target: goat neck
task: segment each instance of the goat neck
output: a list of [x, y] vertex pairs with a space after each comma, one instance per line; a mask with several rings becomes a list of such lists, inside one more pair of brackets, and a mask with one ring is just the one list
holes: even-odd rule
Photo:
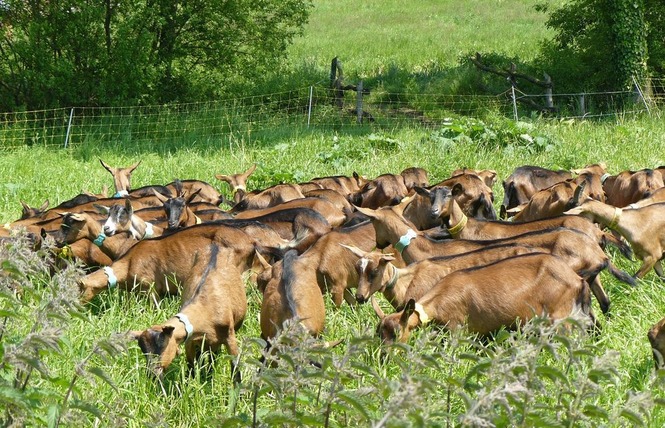
[[134, 214], [131, 218], [131, 223], [130, 232], [135, 239], [138, 240], [146, 239], [154, 237], [161, 236], [163, 232], [163, 228], [154, 225], [142, 219]]
[[457, 202], [453, 199], [451, 199], [450, 206], [448, 213], [448, 217], [446, 226], [450, 234], [455, 238], [460, 238], [464, 229], [466, 226], [468, 218], [464, 213]]
[[396, 309], [403, 307], [406, 302], [406, 297], [408, 292], [409, 286], [413, 280], [414, 275], [414, 271], [407, 266], [406, 268], [399, 268], [389, 262], [388, 265], [393, 269], [386, 269], [382, 279], [382, 286], [381, 290], [384, 296], [391, 304]]

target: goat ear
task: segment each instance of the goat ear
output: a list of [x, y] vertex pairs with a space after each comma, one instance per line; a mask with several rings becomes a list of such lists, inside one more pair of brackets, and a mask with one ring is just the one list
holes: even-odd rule
[[176, 327], [168, 325], [163, 325], [165, 326], [162, 326], [162, 333], [166, 335], [171, 335]]
[[577, 206], [578, 205], [582, 202], [581, 199], [587, 184], [586, 180], [583, 181], [578, 185], [574, 192], [572, 202], [573, 206]]
[[189, 196], [186, 202], [187, 205], [191, 204], [194, 198], [201, 192], [202, 188], [199, 188]]
[[385, 263], [390, 262], [396, 260], [396, 258], [391, 254], [386, 254], [382, 255], [380, 260]]
[[136, 330], [132, 330], [132, 331], [127, 332], [128, 339], [129, 338], [133, 340], [138, 340], [141, 336], [143, 333], [143, 331]]
[[[110, 208], [106, 206], [98, 204], [93, 204], [93, 206], [96, 210], [98, 212], [101, 214], [108, 214], [110, 210]], [[128, 199], [127, 202], [128, 203], [129, 203]]]
[[125, 209], [129, 212], [130, 216], [133, 214], [133, 208], [132, 206], [129, 198], [126, 198], [125, 201]]
[[357, 256], [361, 258], [365, 256], [366, 254], [366, 252], [355, 246], [353, 246], [342, 244], [340, 243], [341, 246], [347, 249], [352, 253]]
[[370, 298], [371, 305], [378, 317], [382, 320], [385, 318], [385, 314], [380, 307], [377, 302], [374, 295], [373, 294]]
[[354, 208], [359, 212], [371, 218], [377, 218], [376, 210], [371, 209], [369, 208], [365, 208], [354, 205]]
[[408, 320], [410, 316], [414, 313], [415, 309], [415, 301], [414, 299], [410, 299], [405, 306], [403, 310], [403, 312], [400, 318], [400, 324], [404, 326], [408, 324]]
[[79, 213], [72, 213], [70, 217], [72, 220], [80, 222], [85, 221], [85, 218]]
[[129, 173], [131, 173], [140, 165], [142, 161], [138, 161], [138, 162], [131, 166], [127, 168], [129, 171]]
[[227, 182], [227, 183], [231, 184], [231, 177], [227, 175], [220, 174], [216, 174], [215, 177], [217, 179], [221, 181]]
[[462, 184], [458, 183], [457, 183], [453, 186], [452, 190], [452, 194], [454, 197], [464, 192], [464, 188]]
[[430, 196], [430, 192], [429, 190], [419, 186], [414, 186], [414, 191], [415, 189], [416, 193], [422, 196], [427, 198]]
[[154, 189], [152, 189], [152, 190], [154, 194], [158, 199], [159, 200], [163, 203], [165, 203], [168, 199], [168, 198], [159, 192]]
[[106, 170], [112, 174], [113, 174], [113, 168], [107, 164], [100, 158], [99, 160], [101, 164]]
[[257, 166], [257, 164], [253, 164], [249, 169], [242, 174], [244, 176], [245, 180], [256, 170]]

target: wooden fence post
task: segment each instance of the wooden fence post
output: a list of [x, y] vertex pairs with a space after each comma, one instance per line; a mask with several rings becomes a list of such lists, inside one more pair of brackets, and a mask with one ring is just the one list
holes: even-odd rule
[[546, 73], [544, 73], [545, 89], [545, 103], [546, 107], [552, 111], [554, 110], [553, 96], [552, 91], [552, 81], [550, 76]]
[[362, 96], [363, 88], [363, 82], [364, 81], [360, 80], [357, 86], [357, 96], [356, 105], [357, 119], [357, 123], [362, 124], [363, 116], [363, 94]]
[[334, 57], [331, 64], [330, 78], [330, 82], [331, 90], [333, 98], [333, 105], [341, 109], [343, 105], [344, 92], [342, 88], [343, 72], [341, 62], [338, 57]]

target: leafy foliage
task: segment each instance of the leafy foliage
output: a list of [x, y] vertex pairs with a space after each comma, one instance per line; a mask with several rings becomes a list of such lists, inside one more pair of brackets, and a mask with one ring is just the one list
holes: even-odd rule
[[252, 80], [273, 68], [277, 59], [283, 57], [286, 47], [301, 30], [308, 17], [310, 0], [267, 1], [255, 2], [245, 1], [199, 0], [191, 2], [176, 2], [165, 0], [125, 0], [118, 2], [104, 1], [103, 5], [69, 0], [34, 2], [5, 0], [0, 6], [0, 110], [23, 108], [32, 109], [74, 105], [81, 106], [163, 102], [219, 95], [224, 86], [235, 80]]
[[84, 423], [90, 415], [109, 422], [119, 415], [115, 409], [100, 407], [94, 400], [90, 400], [79, 387], [79, 379], [98, 379], [114, 387], [112, 380], [100, 366], [123, 350], [125, 340], [119, 337], [99, 340], [86, 356], [77, 362], [75, 373], [62, 373], [52, 362], [53, 356], [62, 356], [73, 346], [67, 338], [67, 326], [75, 320], [86, 320], [78, 304], [79, 293], [76, 280], [84, 274], [80, 267], [64, 259], [54, 256], [52, 243], [44, 243], [39, 250], [34, 251], [35, 237], [23, 231], [14, 231], [11, 237], [2, 239], [0, 243], [0, 313], [2, 320], [0, 327], [0, 402], [5, 410], [0, 416], [0, 425], [4, 426], [78, 424]]
[[663, 38], [663, 3], [656, 0], [574, 0], [552, 10], [546, 5], [540, 5], [538, 9], [550, 15], [546, 24], [556, 32], [554, 38], [543, 43], [540, 61], [543, 68], [551, 74], [560, 92], [592, 90], [613, 90], [631, 87], [633, 77], [640, 80], [647, 76], [649, 69], [656, 72], [661, 72], [663, 59], [661, 46]]
[[553, 149], [553, 143], [548, 136], [538, 133], [533, 125], [527, 122], [520, 121], [516, 122], [508, 120], [497, 121], [493, 123], [489, 123], [473, 118], [461, 117], [446, 120], [441, 128], [430, 135], [430, 139], [439, 143], [443, 149], [456, 144], [476, 144], [482, 148], [489, 149], [498, 147], [505, 148], [523, 147], [529, 151], [536, 152], [547, 151]]

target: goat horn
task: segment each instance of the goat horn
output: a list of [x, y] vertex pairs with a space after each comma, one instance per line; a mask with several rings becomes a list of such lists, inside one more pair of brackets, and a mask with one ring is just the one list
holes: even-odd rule
[[385, 314], [380, 307], [376, 301], [376, 298], [375, 300], [374, 295], [373, 294], [370, 298], [371, 303], [374, 310], [377, 315], [381, 320], [385, 318]]

